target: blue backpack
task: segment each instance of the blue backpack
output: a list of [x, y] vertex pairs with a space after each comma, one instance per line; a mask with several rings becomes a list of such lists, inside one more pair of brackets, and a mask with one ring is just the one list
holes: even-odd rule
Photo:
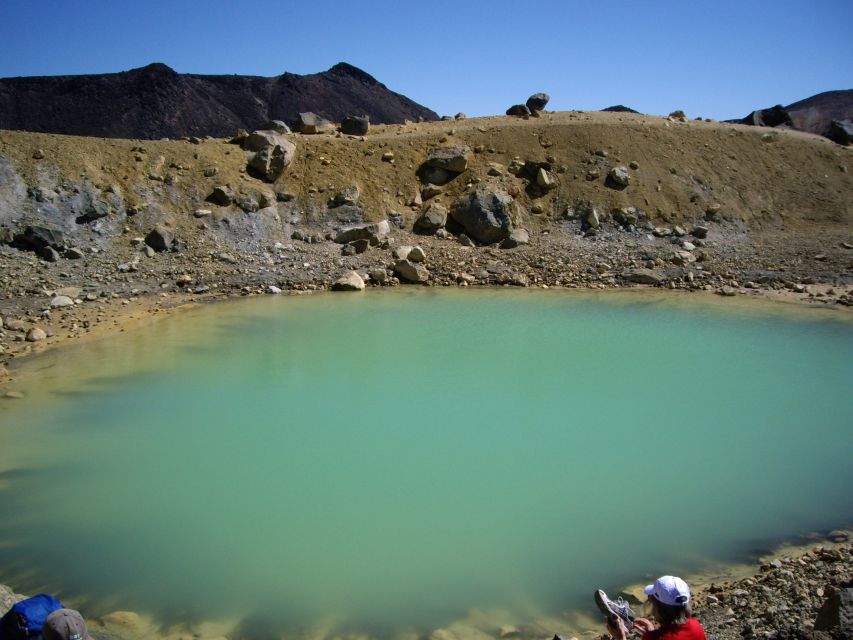
[[15, 604], [0, 620], [0, 640], [28, 640], [40, 638], [43, 625], [47, 617], [54, 611], [63, 608], [62, 604], [55, 598], [46, 594], [39, 594]]

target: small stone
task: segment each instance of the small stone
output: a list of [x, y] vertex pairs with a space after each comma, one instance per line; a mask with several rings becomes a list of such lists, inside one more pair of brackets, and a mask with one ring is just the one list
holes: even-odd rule
[[407, 258], [410, 261], [418, 263], [423, 262], [427, 259], [423, 248], [419, 246], [414, 246], [409, 252]]
[[701, 225], [694, 225], [692, 231], [692, 235], [696, 238], [702, 239], [706, 239], [709, 231], [708, 227]]
[[20, 391], [12, 390], [5, 392], [3, 397], [7, 399], [23, 399], [26, 397], [24, 393]]
[[64, 251], [64, 258], [72, 260], [76, 260], [84, 258], [84, 254], [83, 251], [77, 248], [69, 248]]
[[639, 163], [636, 161], [631, 161], [629, 164], [630, 169], [635, 170], [639, 169]]
[[73, 306], [74, 302], [72, 298], [62, 295], [58, 295], [51, 300], [50, 305], [53, 308], [59, 308], [69, 306]]
[[43, 340], [47, 338], [46, 332], [40, 328], [36, 327], [32, 327], [26, 334], [26, 338], [25, 338], [27, 342], [35, 342]]
[[625, 167], [615, 167], [608, 172], [607, 184], [613, 188], [622, 189], [627, 187], [630, 181], [630, 177]]
[[212, 214], [211, 210], [205, 209], [196, 209], [193, 213], [194, 217], [197, 218], [201, 218], [208, 217]]
[[736, 290], [729, 286], [723, 286], [716, 292], [720, 295], [726, 297], [731, 297], [736, 295]]
[[395, 155], [393, 151], [387, 151], [383, 153], [381, 157], [382, 161], [387, 162], [393, 162]]
[[551, 190], [557, 187], [557, 183], [556, 180], [551, 173], [543, 168], [539, 168], [536, 175], [536, 181], [538, 186], [546, 191]]

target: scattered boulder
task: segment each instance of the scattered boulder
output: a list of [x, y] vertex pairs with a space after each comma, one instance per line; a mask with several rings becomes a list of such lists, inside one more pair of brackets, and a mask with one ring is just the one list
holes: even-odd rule
[[513, 200], [508, 194], [499, 191], [481, 190], [476, 190], [456, 203], [451, 212], [453, 219], [461, 225], [469, 236], [481, 243], [488, 244], [499, 242], [508, 237], [512, 230], [512, 212]]
[[395, 274], [402, 280], [410, 283], [414, 283], [418, 284], [427, 282], [430, 278], [430, 274], [427, 268], [422, 264], [411, 261], [407, 259], [401, 259], [396, 261], [394, 268]]
[[853, 144], [853, 120], [846, 119], [844, 120], [832, 120], [830, 124], [830, 138], [834, 141], [840, 144], [845, 145]]
[[702, 239], [708, 238], [707, 237], [709, 230], [708, 226], [700, 225], [694, 225], [692, 229], [692, 234], [695, 238]]
[[794, 124], [789, 113], [782, 105], [777, 105], [773, 107], [754, 111], [744, 118], [736, 122], [742, 124], [755, 126], [776, 127], [780, 126], [793, 128]]
[[78, 248], [71, 247], [65, 250], [64, 254], [63, 254], [66, 259], [76, 260], [84, 258], [84, 253]]
[[51, 308], [59, 308], [69, 306], [73, 306], [74, 302], [72, 298], [64, 295], [57, 295], [51, 299], [50, 304]]
[[56, 262], [60, 260], [60, 255], [54, 248], [50, 246], [46, 246], [39, 250], [38, 253], [45, 261], [50, 262]]
[[518, 246], [528, 244], [530, 240], [529, 233], [526, 229], [513, 229], [508, 237], [501, 242], [501, 247], [505, 249], [510, 249], [518, 247]]
[[393, 250], [393, 256], [399, 260], [404, 260], [408, 259], [408, 254], [412, 251], [414, 247], [409, 245], [400, 245]]
[[444, 185], [457, 176], [457, 174], [438, 167], [422, 166], [420, 170], [420, 177], [423, 182], [434, 187], [437, 185]]
[[526, 100], [526, 106], [532, 114], [542, 111], [550, 100], [550, 95], [540, 92], [532, 95]]
[[348, 271], [335, 280], [332, 286], [332, 290], [339, 291], [360, 291], [365, 289], [365, 283], [361, 276], [356, 271]]
[[302, 134], [318, 134], [335, 130], [334, 124], [328, 120], [312, 112], [301, 112], [291, 123], [293, 130]]
[[543, 168], [539, 168], [536, 174], [536, 182], [539, 187], [545, 191], [549, 191], [557, 187], [557, 182], [553, 175], [550, 172]]
[[638, 268], [629, 270], [622, 273], [622, 278], [627, 281], [639, 284], [654, 285], [660, 285], [663, 281], [663, 277], [658, 273], [649, 269]]
[[64, 248], [65, 241], [64, 234], [60, 229], [54, 227], [38, 225], [27, 225], [22, 232], [14, 235], [11, 244], [20, 249], [34, 251], [38, 251], [46, 247], [51, 247], [57, 250]]
[[45, 331], [37, 327], [33, 327], [27, 331], [25, 339], [28, 342], [34, 342], [41, 341], [47, 338], [47, 335]]
[[526, 105], [520, 104], [513, 105], [506, 110], [506, 115], [510, 116], [523, 117], [529, 117], [531, 114], [530, 109]]
[[332, 206], [335, 207], [346, 205], [356, 205], [360, 196], [360, 189], [355, 185], [348, 187], [335, 194], [332, 200]]
[[222, 206], [229, 206], [233, 201], [236, 196], [235, 191], [228, 185], [217, 185], [213, 190], [207, 200], [215, 204]]
[[468, 161], [471, 151], [468, 146], [451, 146], [447, 147], [438, 147], [431, 150], [425, 162], [426, 166], [445, 170], [457, 174], [463, 172], [467, 169]]
[[847, 587], [829, 597], [823, 604], [818, 612], [814, 627], [815, 631], [848, 631], [853, 630], [853, 588]]
[[276, 181], [293, 159], [296, 148], [293, 143], [282, 139], [281, 143], [263, 149], [255, 153], [250, 159], [247, 165], [248, 172], [255, 177], [271, 183]]
[[346, 116], [341, 123], [340, 128], [341, 133], [348, 135], [360, 136], [367, 135], [369, 128], [369, 116], [366, 115], [362, 116]]
[[174, 237], [171, 231], [162, 226], [157, 226], [148, 233], [145, 237], [145, 244], [150, 247], [155, 251], [160, 252], [167, 251], [172, 245], [174, 241]]
[[285, 134], [291, 133], [290, 127], [284, 122], [280, 120], [271, 120], [266, 123], [259, 128], [262, 130], [266, 130], [275, 131], [276, 133]]
[[448, 217], [448, 212], [446, 208], [440, 204], [436, 203], [431, 203], [426, 210], [415, 223], [415, 230], [426, 233], [432, 233], [446, 225]]
[[368, 250], [371, 245], [369, 239], [357, 239], [344, 245], [342, 252], [345, 255], [354, 255], [362, 253]]
[[364, 239], [369, 240], [372, 245], [379, 244], [390, 232], [390, 224], [386, 219], [379, 222], [355, 226], [343, 229], [339, 231], [335, 238], [335, 242], [341, 244], [346, 244], [357, 240]]
[[607, 186], [617, 189], [623, 189], [627, 187], [630, 181], [630, 177], [626, 168], [621, 166], [612, 168], [608, 174], [606, 182]]
[[588, 201], [580, 201], [575, 208], [576, 216], [581, 220], [582, 226], [585, 230], [592, 229], [599, 229], [600, 227], [602, 216], [598, 208]]
[[426, 255], [422, 247], [418, 246], [414, 246], [408, 253], [407, 258], [410, 262], [421, 263], [426, 260]]

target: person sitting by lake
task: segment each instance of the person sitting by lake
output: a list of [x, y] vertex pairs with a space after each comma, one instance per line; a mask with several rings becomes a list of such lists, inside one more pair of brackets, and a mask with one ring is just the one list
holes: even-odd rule
[[692, 616], [689, 587], [681, 578], [666, 575], [657, 579], [654, 584], [644, 587], [644, 593], [648, 596], [647, 607], [650, 615], [660, 626], [648, 619], [635, 617], [633, 612], [625, 601], [620, 598], [615, 601], [609, 599], [603, 591], [599, 590], [595, 593], [595, 602], [607, 617], [607, 630], [613, 640], [626, 640], [630, 629], [635, 629], [642, 633], [642, 640], [706, 640], [705, 632], [700, 622]]

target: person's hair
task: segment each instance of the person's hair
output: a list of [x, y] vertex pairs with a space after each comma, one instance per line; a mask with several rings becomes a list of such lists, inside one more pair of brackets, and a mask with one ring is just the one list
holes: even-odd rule
[[662, 602], [653, 596], [648, 597], [652, 605], [652, 614], [655, 619], [663, 625], [684, 624], [692, 615], [692, 610], [689, 603], [682, 605], [669, 605]]

